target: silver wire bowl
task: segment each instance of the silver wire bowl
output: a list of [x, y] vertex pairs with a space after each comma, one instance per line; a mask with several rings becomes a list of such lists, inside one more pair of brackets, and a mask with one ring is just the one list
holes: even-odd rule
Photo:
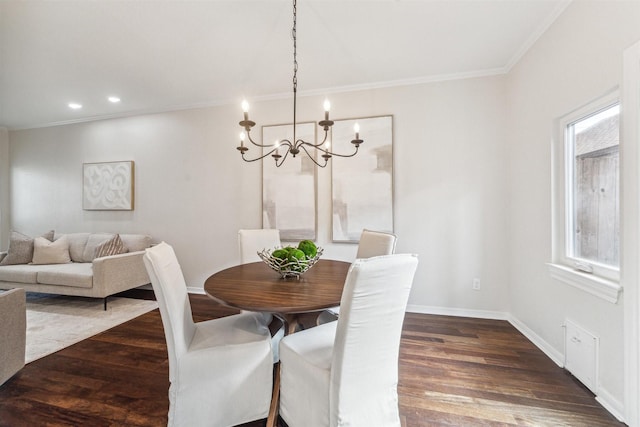
[[323, 252], [322, 247], [317, 247], [317, 254], [312, 258], [307, 258], [302, 260], [296, 259], [284, 259], [276, 258], [271, 255], [273, 251], [281, 248], [276, 248], [272, 250], [266, 249], [257, 252], [258, 256], [272, 269], [280, 274], [284, 278], [289, 278], [293, 277], [298, 278], [316, 264], [316, 263], [320, 258]]

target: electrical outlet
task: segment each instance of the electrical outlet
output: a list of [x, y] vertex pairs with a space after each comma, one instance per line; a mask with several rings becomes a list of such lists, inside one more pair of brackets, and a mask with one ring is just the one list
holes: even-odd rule
[[480, 290], [481, 288], [480, 279], [478, 278], [474, 278], [472, 282], [472, 289], [475, 290]]

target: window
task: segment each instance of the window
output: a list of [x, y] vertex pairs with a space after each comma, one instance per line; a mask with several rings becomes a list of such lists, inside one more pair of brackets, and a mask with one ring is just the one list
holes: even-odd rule
[[565, 141], [567, 169], [571, 172], [566, 184], [568, 209], [567, 222], [567, 230], [569, 234], [567, 241], [567, 256], [575, 260], [578, 268], [590, 271], [597, 265], [618, 269], [619, 265], [619, 139], [619, 104], [617, 103], [602, 110], [567, 125]]
[[590, 104], [558, 120], [554, 149], [554, 235], [553, 262], [550, 266], [552, 275], [561, 280], [580, 287], [590, 292], [598, 294], [603, 290], [609, 295], [608, 299], [617, 301], [620, 257], [620, 166], [619, 149], [620, 107], [617, 96], [611, 95]]

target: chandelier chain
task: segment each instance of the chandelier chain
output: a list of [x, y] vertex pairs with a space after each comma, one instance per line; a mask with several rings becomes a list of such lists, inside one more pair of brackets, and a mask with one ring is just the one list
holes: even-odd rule
[[293, 44], [293, 55], [294, 59], [293, 64], [294, 64], [293, 71], [294, 71], [293, 76], [293, 89], [295, 93], [297, 90], [297, 73], [298, 69], [297, 56], [297, 1], [295, 0], [293, 2], [293, 26], [292, 30]]
[[[364, 142], [359, 137], [359, 129], [356, 123], [355, 128], [355, 138], [351, 141], [355, 150], [349, 154], [341, 154], [330, 151], [329, 132], [334, 123], [329, 117], [329, 102], [325, 99], [325, 113], [324, 120], [317, 122], [324, 129], [324, 139], [317, 144], [315, 138], [310, 142], [297, 138], [297, 73], [298, 69], [297, 52], [297, 0], [293, 0], [293, 23], [291, 34], [293, 41], [293, 129], [293, 139], [279, 139], [273, 144], [266, 144], [254, 141], [251, 136], [251, 128], [257, 124], [250, 120], [248, 111], [249, 107], [247, 102], [243, 100], [243, 111], [244, 119], [238, 123], [245, 129], [240, 135], [240, 144], [237, 148], [241, 155], [243, 160], [247, 162], [259, 161], [267, 156], [272, 156], [275, 160], [276, 167], [280, 167], [291, 153], [294, 158], [303, 151], [314, 164], [322, 168], [326, 167], [328, 160], [334, 156], [346, 158], [356, 156], [359, 146]], [[252, 145], [262, 149], [263, 153], [254, 158], [246, 158], [245, 154], [250, 148], [244, 144], [245, 138]], [[325, 162], [320, 161], [316, 157], [316, 152], [323, 153], [319, 155]], [[311, 153], [309, 149], [318, 150]], [[284, 148], [284, 154], [279, 153]]]

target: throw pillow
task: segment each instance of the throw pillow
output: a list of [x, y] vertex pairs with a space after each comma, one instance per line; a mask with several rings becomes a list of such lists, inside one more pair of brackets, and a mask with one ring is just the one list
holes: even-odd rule
[[[90, 233], [68, 233], [63, 235], [68, 237], [69, 243], [69, 249], [70, 255], [72, 262], [84, 262], [83, 255]], [[62, 236], [61, 234], [58, 238]]]
[[106, 256], [117, 255], [125, 252], [124, 245], [118, 233], [113, 238], [101, 244], [96, 247], [95, 258], [105, 257]]
[[[9, 249], [7, 255], [0, 261], [0, 265], [6, 265], [27, 264], [32, 261], [34, 249], [34, 239], [28, 236], [12, 230], [10, 237]], [[53, 239], [54, 231], [52, 230], [42, 235], [49, 241]]]
[[51, 230], [47, 232], [41, 235], [43, 236], [40, 237], [43, 237], [48, 240], [51, 241], [55, 240], [54, 239], [55, 232], [54, 231], [54, 230]]
[[53, 242], [52, 242], [42, 237], [36, 237], [34, 240], [34, 247], [32, 264], [59, 264], [71, 262], [69, 251], [69, 240], [64, 236]]
[[33, 239], [30, 237], [16, 231], [12, 231], [10, 237], [9, 249], [7, 255], [0, 263], [0, 265], [5, 265], [26, 264], [30, 262], [33, 255]]
[[110, 233], [93, 233], [89, 235], [86, 244], [83, 251], [82, 260], [84, 262], [92, 262], [95, 257], [97, 247], [106, 242], [114, 238], [116, 234]]

